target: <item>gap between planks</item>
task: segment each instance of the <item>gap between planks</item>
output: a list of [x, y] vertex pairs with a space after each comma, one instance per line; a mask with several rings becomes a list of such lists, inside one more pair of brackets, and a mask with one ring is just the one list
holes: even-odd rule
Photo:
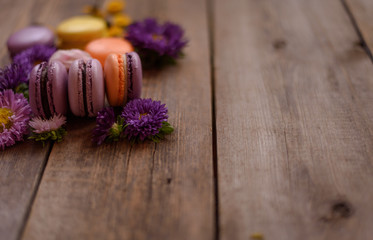
[[353, 14], [353, 13], [347, 3], [346, 0], [341, 0], [341, 2], [347, 14], [358, 37], [360, 41], [358, 44], [362, 47], [372, 62], [373, 62], [373, 56], [371, 51], [366, 41], [363, 36], [362, 31], [360, 30], [356, 20]]
[[[50, 142], [52, 143], [49, 143], [48, 150], [46, 154], [44, 159], [43, 164], [41, 167], [40, 174], [37, 179], [35, 187], [33, 190], [31, 197], [29, 202], [23, 219], [21, 225], [20, 229], [16, 238], [18, 240], [22, 239], [25, 231], [26, 226], [30, 216], [33, 205], [41, 183], [42, 179], [44, 175], [44, 172], [48, 163], [49, 157], [51, 153], [54, 146], [54, 142]], [[98, 5], [103, 6], [104, 2], [104, 0], [95, 0], [95, 5]]]
[[219, 190], [218, 167], [217, 144], [216, 116], [215, 105], [216, 96], [215, 93], [215, 72], [214, 49], [214, 26], [215, 28], [214, 21], [214, 12], [213, 14], [214, 6], [214, 0], [207, 0], [206, 5], [207, 3], [207, 20], [209, 31], [208, 35], [209, 39], [210, 57], [210, 66], [211, 88], [211, 97], [212, 131], [212, 146], [213, 160], [212, 158], [213, 164], [214, 189], [215, 205], [215, 237], [214, 235], [215, 240], [220, 240], [220, 229], [219, 206]]
[[54, 145], [54, 143], [52, 142], [48, 144], [48, 150], [46, 154], [44, 159], [43, 164], [41, 167], [41, 170], [37, 180], [36, 183], [35, 187], [32, 194], [26, 210], [23, 221], [22, 221], [20, 229], [16, 239], [20, 240], [23, 236], [27, 222], [29, 218], [33, 204], [35, 200], [41, 181], [44, 175], [44, 172], [46, 168], [48, 161], [50, 155]]

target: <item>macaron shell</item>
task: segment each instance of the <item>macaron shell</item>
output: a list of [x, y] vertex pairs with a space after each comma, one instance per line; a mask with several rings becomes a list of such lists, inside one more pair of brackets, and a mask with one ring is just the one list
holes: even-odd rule
[[7, 41], [7, 45], [8, 49], [12, 56], [13, 56], [37, 44], [54, 46], [55, 37], [54, 33], [49, 29], [45, 27], [41, 26], [29, 26], [18, 31], [14, 33], [9, 37]]
[[[61, 114], [65, 115], [67, 112], [67, 73], [65, 68], [61, 62], [57, 61], [53, 61], [48, 64], [48, 70], [47, 95], [48, 99], [49, 107], [51, 114]], [[47, 117], [43, 110], [41, 94], [41, 74], [42, 70], [41, 67], [47, 65], [46, 63], [42, 63], [35, 66], [32, 70], [30, 74], [29, 87], [29, 100], [31, 108], [34, 114], [38, 116]]]
[[39, 71], [41, 64], [37, 64], [32, 70], [30, 74], [29, 85], [29, 102], [33, 113], [37, 116], [44, 116], [44, 113], [42, 109], [40, 91], [40, 75], [41, 71]]
[[[83, 117], [87, 115], [84, 108], [84, 98], [86, 98], [87, 105], [92, 107], [88, 107], [88, 116], [92, 117], [97, 115], [97, 114], [104, 106], [105, 97], [104, 84], [103, 74], [102, 67], [99, 61], [95, 59], [88, 60], [86, 64], [86, 96], [83, 96], [83, 84], [81, 70], [83, 69], [79, 66], [82, 59], [79, 59], [74, 61], [70, 67], [69, 73], [68, 84], [68, 95], [70, 107], [71, 110], [74, 115]], [[89, 109], [93, 108], [93, 110]]]
[[136, 99], [141, 97], [142, 83], [142, 69], [141, 60], [139, 56], [136, 52], [130, 52], [132, 53], [127, 53], [127, 60], [128, 62], [130, 58], [132, 62], [131, 67], [132, 74], [132, 78], [128, 78], [129, 83], [128, 92], [128, 100]]
[[91, 93], [91, 95], [90, 96], [86, 96], [90, 101], [88, 100], [87, 102], [92, 105], [93, 113], [91, 109], [90, 111], [89, 109], [89, 116], [92, 117], [96, 116], [99, 111], [103, 109], [105, 101], [105, 96], [104, 79], [102, 66], [98, 60], [97, 59], [93, 59], [87, 62], [87, 77], [91, 78], [91, 82], [92, 86], [90, 91], [86, 91]]
[[78, 42], [80, 43], [84, 42], [88, 42], [94, 39], [99, 38], [104, 36], [106, 32], [106, 25], [105, 21], [99, 18], [94, 17], [90, 16], [78, 16], [63, 20], [57, 28], [57, 34], [60, 39], [64, 42], [70, 43], [74, 42]]
[[92, 41], [86, 45], [85, 50], [86, 51], [94, 58], [98, 59], [103, 66], [104, 66], [107, 56], [112, 53], [123, 54], [134, 51], [134, 49], [130, 42], [122, 38], [102, 38]]
[[87, 52], [77, 49], [72, 49], [68, 50], [59, 50], [54, 53], [53, 54], [50, 58], [49, 61], [60, 61], [65, 67], [68, 70], [71, 65], [72, 62], [78, 59], [84, 59], [82, 60], [87, 61], [92, 58], [91, 57]]
[[[48, 74], [48, 78], [51, 82], [52, 88], [52, 95], [48, 97], [52, 97], [52, 100], [55, 112], [59, 114], [66, 115], [68, 107], [67, 102], [67, 73], [66, 69], [63, 64], [59, 61], [51, 61], [49, 64]], [[51, 109], [52, 115], [53, 113]]]
[[[125, 70], [119, 66], [117, 54], [110, 54], [107, 58], [105, 62], [104, 70], [105, 78], [105, 82], [106, 92], [109, 104], [112, 106], [120, 106], [124, 104], [123, 101], [123, 96], [119, 96], [119, 87], [122, 85], [126, 91], [123, 92], [127, 92], [127, 82], [120, 78], [120, 71]], [[118, 103], [123, 102], [120, 104]]]
[[60, 41], [57, 45], [58, 49], [68, 50], [73, 49], [79, 49], [84, 50], [85, 46], [89, 43], [87, 42], [64, 42]]
[[84, 109], [82, 110], [84, 111], [80, 110], [84, 107], [81, 106], [83, 100], [79, 98], [82, 96], [81, 82], [82, 82], [81, 78], [81, 74], [79, 74], [80, 69], [79, 68], [79, 63], [80, 59], [74, 61], [71, 65], [69, 70], [68, 85], [68, 97], [69, 101], [70, 109], [74, 115], [79, 116], [85, 116]]

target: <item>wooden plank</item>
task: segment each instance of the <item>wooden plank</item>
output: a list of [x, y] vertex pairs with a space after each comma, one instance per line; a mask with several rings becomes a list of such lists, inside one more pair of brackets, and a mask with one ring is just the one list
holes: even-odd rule
[[267, 239], [370, 239], [373, 234], [373, 135], [373, 69], [369, 58], [357, 44], [359, 40], [341, 2], [337, 0], [316, 0], [310, 1], [286, 0], [282, 1], [270, 0], [240, 0], [234, 1], [216, 0], [214, 4], [214, 32], [215, 46], [214, 51], [216, 83], [215, 95], [216, 102], [217, 146], [219, 191], [220, 235], [222, 239], [256, 239], [260, 237]]
[[18, 0], [14, 1], [9, 0], [5, 0], [0, 2], [0, 21], [5, 24], [1, 24], [1, 29], [2, 33], [0, 37], [0, 67], [2, 67], [10, 62], [8, 51], [6, 46], [6, 42], [11, 33], [12, 33], [16, 30], [29, 24], [29, 20], [27, 17], [30, 11], [32, 5], [35, 1], [27, 1], [26, 3]]
[[27, 141], [0, 152], [0, 239], [16, 239], [23, 227], [24, 223], [24, 218], [27, 216], [34, 192], [38, 186], [42, 171], [43, 171], [46, 159], [48, 153], [49, 145], [42, 148], [42, 145]]
[[373, 50], [373, 14], [372, 16], [373, 8], [373, 1], [369, 0], [343, 0], [351, 13], [364, 40], [372, 53]]
[[94, 147], [90, 140], [91, 132], [95, 124], [93, 120], [69, 120], [69, 134], [65, 141], [55, 146], [52, 151], [22, 239], [211, 239], [214, 234], [214, 207], [212, 153], [210, 74], [206, 2], [196, 0], [185, 2], [166, 0], [143, 0], [141, 1], [128, 1], [128, 13], [136, 19], [152, 16], [176, 22], [182, 25], [191, 41], [186, 50], [186, 57], [179, 64], [160, 71], [154, 71], [145, 73], [143, 97], [150, 97], [166, 103], [169, 109], [169, 122], [175, 126], [175, 132], [160, 144], [145, 143], [132, 146], [125, 142]]
[[[17, 239], [24, 226], [25, 218], [29, 212], [29, 208], [40, 180], [50, 148], [49, 144], [43, 148], [41, 144], [26, 141], [19, 143], [0, 152], [0, 239], [5, 239], [10, 240]], [[16, 30], [28, 25], [35, 19], [34, 1], [20, 1], [1, 1], [0, 6], [0, 21], [2, 22], [0, 40], [0, 58], [1, 68], [10, 62], [9, 56], [6, 46], [6, 41], [10, 34]], [[38, 11], [43, 11], [48, 4], [38, 7]]]

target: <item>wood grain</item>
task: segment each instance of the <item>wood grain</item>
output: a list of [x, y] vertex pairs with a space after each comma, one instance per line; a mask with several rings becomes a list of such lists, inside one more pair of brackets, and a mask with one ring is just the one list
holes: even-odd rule
[[373, 234], [373, 165], [373, 104], [373, 69], [370, 60], [363, 50], [356, 44], [359, 40], [347, 14], [340, 1], [272, 0], [241, 0], [233, 1], [216, 0], [214, 4], [214, 32], [215, 45], [214, 52], [216, 88], [217, 155], [218, 159], [220, 239], [249, 239], [257, 232], [266, 239], [370, 239]]
[[0, 152], [0, 239], [12, 240], [17, 238], [24, 224], [24, 218], [28, 215], [29, 208], [32, 203], [34, 192], [38, 185], [48, 154], [49, 145], [47, 145], [43, 148], [41, 144], [28, 142], [17, 143], [17, 145]]
[[[0, 239], [12, 240], [17, 239], [23, 227], [36, 190], [49, 153], [50, 148], [49, 144], [44, 147], [40, 144], [28, 141], [19, 143], [0, 152]], [[3, 24], [1, 25], [0, 46], [0, 66], [1, 68], [10, 63], [8, 52], [6, 46], [6, 41], [10, 34], [16, 30], [28, 25], [35, 20], [34, 1], [7, 1], [0, 1], [0, 20]], [[37, 11], [45, 11], [48, 4], [39, 7]]]
[[10, 63], [8, 51], [6, 46], [6, 42], [8, 38], [14, 31], [19, 29], [29, 24], [29, 19], [26, 17], [29, 13], [32, 7], [33, 1], [28, 1], [26, 2], [18, 0], [13, 1], [11, 0], [2, 0], [0, 3], [0, 21], [5, 24], [1, 24], [1, 29], [2, 33], [0, 35], [0, 64], [1, 69], [5, 65]]
[[[141, 19], [145, 17], [158, 17], [162, 20], [170, 20], [180, 24], [185, 28], [186, 34], [191, 41], [186, 50], [186, 57], [180, 61], [178, 65], [169, 67], [163, 70], [145, 73], [143, 95], [166, 103], [169, 110], [169, 122], [175, 126], [175, 132], [158, 145], [150, 142], [132, 146], [125, 142], [95, 147], [90, 140], [91, 132], [95, 124], [93, 120], [69, 119], [68, 138], [53, 148], [22, 239], [211, 239], [214, 234], [214, 210], [211, 117], [211, 96], [209, 54], [206, 8], [206, 2], [196, 0], [185, 2], [161, 0], [154, 1], [143, 0], [141, 1], [128, 1], [128, 13], [135, 19]], [[67, 0], [59, 3], [68, 6]]]
[[372, 53], [373, 49], [373, 14], [372, 16], [373, 8], [373, 1], [367, 0], [343, 0], [346, 4], [346, 5], [349, 9], [352, 15], [352, 16], [356, 22], [358, 28], [361, 33], [364, 40]]

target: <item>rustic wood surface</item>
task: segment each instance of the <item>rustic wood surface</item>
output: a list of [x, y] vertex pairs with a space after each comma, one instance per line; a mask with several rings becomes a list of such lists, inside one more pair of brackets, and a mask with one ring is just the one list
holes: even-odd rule
[[[371, 239], [373, 232], [373, 68], [370, 50], [373, 46], [372, 3], [368, 0], [233, 0], [176, 1], [168, 0], [127, 0], [126, 12], [135, 20], [154, 16], [162, 21], [169, 20], [182, 25], [190, 42], [185, 50], [186, 56], [176, 65], [165, 69], [145, 72], [142, 97], [156, 99], [166, 103], [169, 109], [169, 121], [175, 128], [175, 132], [158, 144], [148, 142], [132, 146], [124, 141], [95, 148], [90, 140], [94, 119], [68, 118], [68, 134], [63, 142], [46, 146], [26, 141], [0, 152], [0, 239], [203, 239]], [[79, 14], [84, 5], [93, 4], [93, 0], [36, 1], [0, 0], [1, 35], [0, 62], [2, 67], [10, 62], [5, 44], [9, 34], [34, 22], [54, 27], [65, 18]], [[106, 1], [96, 1], [102, 7]]]
[[[39, 239], [39, 236], [48, 236], [54, 239], [148, 239], [152, 238], [165, 239], [208, 239], [214, 236], [214, 205], [213, 184], [210, 79], [209, 53], [206, 10], [206, 3], [202, 1], [186, 2], [182, 4], [171, 1], [136, 1], [137, 5], [150, 7], [144, 9], [129, 5], [127, 11], [136, 19], [152, 16], [181, 23], [192, 40], [186, 51], [187, 57], [177, 66], [161, 71], [145, 73], [143, 97], [150, 97], [166, 103], [169, 109], [170, 121], [175, 127], [176, 132], [160, 144], [148, 143], [131, 146], [126, 142], [98, 147], [92, 146], [90, 139], [94, 121], [87, 124], [86, 120], [80, 121], [76, 120], [69, 130], [69, 137], [62, 143], [55, 146], [50, 155], [25, 231], [23, 239]], [[196, 14], [195, 18], [185, 21], [190, 14]], [[64, 1], [58, 4], [67, 5], [72, 4]]]
[[26, 218], [29, 213], [29, 209], [34, 198], [35, 191], [39, 184], [42, 172], [43, 172], [48, 154], [50, 149], [49, 145], [43, 148], [38, 144], [30, 142], [24, 142], [26, 143], [21, 143], [16, 147], [7, 149], [0, 153], [0, 235], [0, 239], [16, 239], [24, 226]]
[[[29, 211], [45, 167], [46, 161], [51, 148], [49, 144], [43, 148], [40, 144], [29, 141], [15, 145], [15, 146], [0, 152], [0, 239], [18, 239], [23, 229], [28, 217]], [[6, 46], [6, 41], [9, 35], [14, 31], [28, 25], [36, 19], [36, 15], [46, 12], [46, 5], [36, 7], [32, 1], [10, 0], [0, 0], [0, 19], [1, 23], [0, 46], [0, 59], [1, 67], [9, 63], [9, 58]], [[64, 14], [57, 11], [55, 16]]]
[[372, 171], [373, 149], [373, 104], [373, 70], [371, 60], [358, 44], [359, 40], [347, 14], [340, 1], [299, 1], [293, 0], [237, 1], [233, 4], [223, 0], [217, 0], [214, 7], [215, 27], [215, 45], [216, 113], [220, 227], [221, 239], [246, 239], [252, 234], [259, 232], [268, 239], [369, 239], [373, 234], [373, 191]]

